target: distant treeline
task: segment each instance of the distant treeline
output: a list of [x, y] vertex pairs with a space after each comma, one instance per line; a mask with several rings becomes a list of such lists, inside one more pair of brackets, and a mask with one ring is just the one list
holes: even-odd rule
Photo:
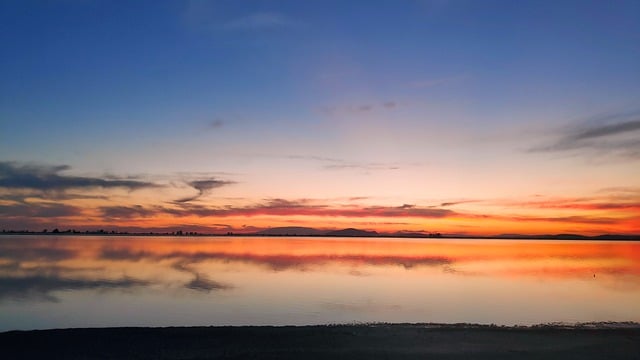
[[74, 229], [62, 230], [55, 228], [51, 230], [45, 229], [41, 231], [23, 230], [1, 230], [0, 235], [92, 235], [115, 236], [228, 236], [255, 237], [365, 237], [388, 238], [428, 238], [473, 239], [536, 240], [607, 240], [640, 241], [640, 235], [634, 235], [606, 234], [594, 236], [588, 236], [576, 234], [556, 234], [540, 235], [506, 234], [491, 236], [476, 236], [452, 234], [430, 233], [382, 233], [363, 231], [352, 229], [338, 230], [325, 233], [305, 234], [291, 232], [277, 233], [267, 233], [263, 232], [251, 233], [236, 233], [232, 232], [220, 233], [206, 233], [182, 230], [161, 232], [132, 232], [100, 229], [96, 230], [86, 230], [82, 231]]

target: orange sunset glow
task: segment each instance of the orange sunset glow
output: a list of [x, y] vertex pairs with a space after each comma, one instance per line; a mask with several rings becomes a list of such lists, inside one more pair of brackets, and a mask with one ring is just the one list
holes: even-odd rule
[[346, 5], [284, 1], [278, 4], [238, 3], [210, 0], [165, 1], [151, 13], [142, 3], [125, 9], [115, 4], [56, 3], [49, 6], [27, 3], [3, 4], [0, 13], [9, 30], [4, 34], [0, 118], [0, 230], [7, 232], [78, 232], [238, 234], [286, 233], [294, 228], [295, 235], [322, 234], [351, 228], [380, 235], [495, 237], [571, 234], [584, 236], [615, 235], [630, 237], [640, 234], [640, 72], [638, 68], [636, 4], [623, 2], [609, 6], [600, 2], [551, 4], [528, 1], [522, 6], [498, 2], [483, 6], [435, 1]]

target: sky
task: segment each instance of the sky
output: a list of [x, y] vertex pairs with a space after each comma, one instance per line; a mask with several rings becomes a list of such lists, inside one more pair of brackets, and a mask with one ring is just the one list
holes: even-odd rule
[[278, 226], [301, 226], [328, 229], [356, 228], [384, 232], [436, 232], [465, 235], [578, 233], [587, 235], [640, 233], [640, 1], [490, 1], [438, 0], [376, 1], [103, 1], [97, 0], [11, 1], [0, 2], [0, 229], [25, 230], [59, 229], [137, 231], [252, 232]]

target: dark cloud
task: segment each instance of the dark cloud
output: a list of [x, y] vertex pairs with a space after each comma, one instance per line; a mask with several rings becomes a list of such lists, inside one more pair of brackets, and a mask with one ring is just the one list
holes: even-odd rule
[[133, 218], [141, 218], [152, 217], [158, 213], [155, 209], [145, 208], [140, 205], [135, 205], [133, 206], [110, 206], [100, 207], [99, 210], [104, 217], [111, 218], [124, 218], [128, 219]]
[[600, 137], [628, 132], [633, 131], [640, 130], [640, 120], [632, 121], [614, 124], [598, 126], [586, 129], [570, 137], [575, 141], [581, 140]]
[[370, 206], [366, 207], [354, 206], [331, 206], [324, 204], [315, 204], [310, 200], [289, 200], [276, 198], [266, 200], [265, 202], [249, 206], [239, 207], [228, 206], [220, 207], [212, 207], [184, 202], [175, 204], [179, 207], [158, 207], [138, 209], [116, 207], [114, 210], [110, 207], [106, 209], [124, 217], [128, 214], [142, 214], [149, 216], [160, 214], [168, 214], [181, 217], [187, 216], [212, 217], [245, 216], [249, 217], [262, 215], [279, 216], [297, 216], [342, 217], [360, 218], [377, 217], [441, 218], [458, 214], [452, 210], [429, 207], [421, 207], [405, 204], [397, 207], [385, 206]]
[[58, 203], [19, 203], [21, 204], [0, 205], [0, 215], [7, 217], [23, 217], [40, 218], [59, 217], [74, 216], [82, 214], [82, 209], [77, 207]]
[[59, 174], [71, 168], [66, 165], [53, 166], [43, 165], [37, 165], [19, 164], [15, 162], [0, 162], [0, 188], [17, 189], [29, 189], [45, 191], [62, 191], [70, 189], [97, 188], [125, 188], [130, 190], [134, 190], [144, 188], [155, 187], [158, 185], [148, 182], [133, 180], [72, 176]]
[[460, 204], [469, 203], [480, 202], [480, 200], [459, 200], [461, 201], [456, 201], [444, 202], [439, 205], [441, 207], [447, 207], [456, 205]]
[[176, 200], [174, 201], [178, 203], [182, 203], [192, 201], [197, 199], [208, 193], [212, 190], [224, 186], [234, 184], [236, 183], [231, 181], [226, 181], [215, 179], [208, 179], [206, 180], [197, 180], [189, 182], [188, 185], [192, 187], [198, 191], [197, 195]]
[[[533, 147], [527, 150], [530, 152], [569, 152], [582, 151], [586, 155], [592, 156], [613, 155], [620, 158], [633, 159], [640, 159], [640, 138], [632, 135], [640, 134], [640, 120], [637, 119], [638, 113], [634, 113], [635, 118], [629, 118], [631, 114], [621, 114], [605, 116], [600, 119], [592, 119], [592, 123], [586, 125], [574, 126], [561, 132], [559, 137], [549, 143]], [[614, 119], [618, 122], [611, 123]], [[606, 119], [607, 123], [603, 123]]]

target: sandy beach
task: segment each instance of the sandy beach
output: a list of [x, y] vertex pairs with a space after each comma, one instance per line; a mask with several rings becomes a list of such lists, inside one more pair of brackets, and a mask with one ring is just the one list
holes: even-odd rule
[[28, 331], [12, 331], [0, 333], [0, 344], [4, 358], [13, 359], [209, 359], [397, 359], [640, 359], [640, 328], [636, 326], [578, 326], [504, 327], [459, 325], [398, 324], [380, 324], [376, 325], [351, 325], [284, 327], [252, 326], [246, 327], [199, 327], [67, 329]]

